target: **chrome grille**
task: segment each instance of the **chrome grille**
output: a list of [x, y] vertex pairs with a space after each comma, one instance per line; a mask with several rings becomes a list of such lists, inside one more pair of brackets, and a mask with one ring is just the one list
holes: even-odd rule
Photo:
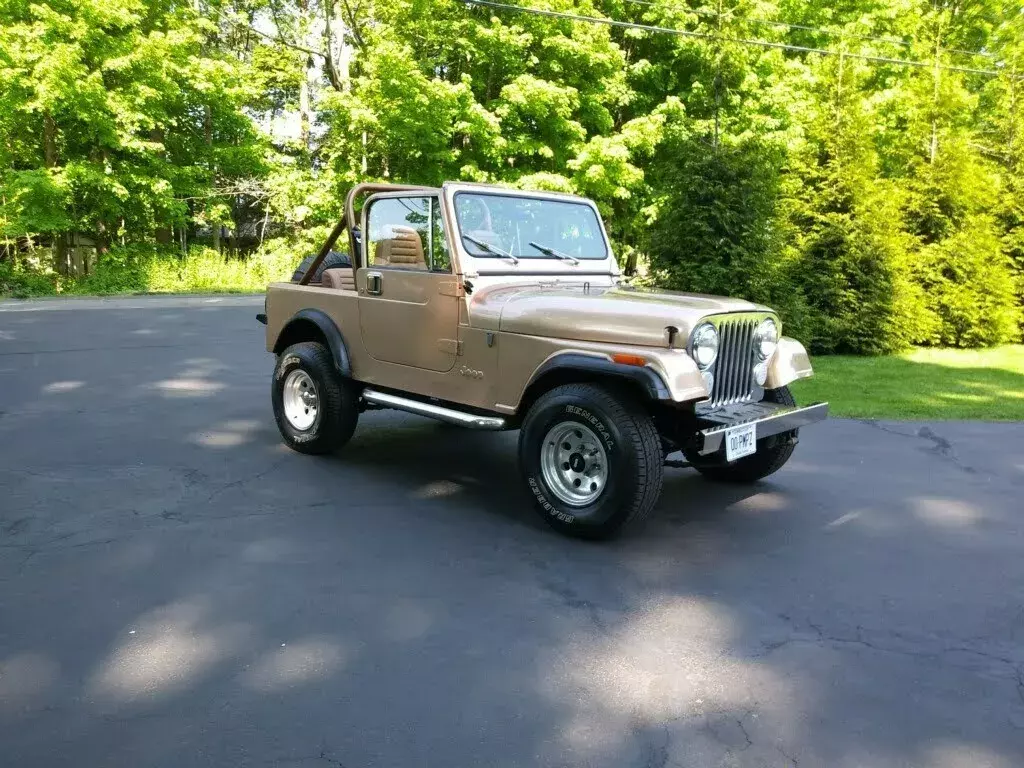
[[753, 377], [754, 359], [752, 344], [753, 334], [761, 318], [748, 316], [733, 317], [725, 316], [717, 319], [716, 325], [719, 333], [719, 355], [713, 366], [714, 381], [710, 398], [705, 405], [712, 408], [750, 401], [753, 397], [757, 388]]

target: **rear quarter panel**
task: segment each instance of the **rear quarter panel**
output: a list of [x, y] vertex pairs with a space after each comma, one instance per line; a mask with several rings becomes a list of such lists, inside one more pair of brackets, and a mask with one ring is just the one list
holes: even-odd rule
[[366, 355], [362, 345], [359, 322], [358, 294], [354, 291], [333, 290], [316, 286], [302, 286], [290, 283], [273, 283], [267, 289], [267, 308], [266, 345], [267, 351], [273, 351], [281, 332], [296, 313], [303, 309], [317, 309], [328, 315], [342, 333], [349, 353], [354, 372], [361, 365], [365, 365]]

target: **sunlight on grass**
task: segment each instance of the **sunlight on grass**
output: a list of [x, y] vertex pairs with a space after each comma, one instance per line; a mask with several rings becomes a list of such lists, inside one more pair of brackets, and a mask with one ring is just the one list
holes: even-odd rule
[[847, 356], [818, 357], [813, 359], [815, 378], [799, 382], [792, 387], [799, 402], [828, 400], [834, 416], [869, 418], [1024, 420], [1024, 345], [1005, 345], [984, 350], [917, 349], [898, 356], [872, 358]]
[[258, 253], [244, 259], [226, 259], [212, 249], [194, 249], [184, 258], [174, 261], [153, 259], [144, 264], [145, 293], [181, 292], [196, 293], [231, 291], [236, 292], [262, 292], [270, 282], [289, 279], [298, 259], [290, 253]]

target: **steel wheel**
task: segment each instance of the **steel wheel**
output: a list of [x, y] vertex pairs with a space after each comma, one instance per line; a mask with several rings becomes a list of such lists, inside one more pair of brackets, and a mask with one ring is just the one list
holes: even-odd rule
[[608, 463], [605, 450], [600, 440], [594, 432], [579, 422], [565, 420], [549, 430], [543, 441], [540, 465], [544, 480], [551, 492], [566, 504], [577, 507], [587, 506], [597, 499], [605, 487], [608, 476]]
[[305, 431], [311, 428], [316, 421], [319, 404], [319, 399], [315, 385], [311, 377], [300, 367], [291, 371], [288, 375], [283, 386], [282, 397], [284, 414], [290, 425], [298, 431]]

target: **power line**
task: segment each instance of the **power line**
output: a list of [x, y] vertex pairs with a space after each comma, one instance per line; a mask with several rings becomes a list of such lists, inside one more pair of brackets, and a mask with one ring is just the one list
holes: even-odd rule
[[[856, 33], [850, 33], [775, 20], [748, 17], [743, 20], [753, 24], [772, 26], [817, 33], [835, 37], [848, 38], [891, 44], [908, 48], [912, 47], [913, 43], [898, 38], [874, 36]], [[662, 9], [671, 10], [707, 17], [714, 17], [729, 15], [726, 13], [720, 14], [714, 11], [669, 5], [651, 0], [622, 0], [623, 2]], [[943, 52], [962, 55], [990, 58], [997, 58], [994, 54], [982, 51], [975, 51], [960, 49], [939, 48]]]
[[617, 20], [514, 5], [487, 0], [462, 0], [467, 4], [489, 7], [527, 14], [600, 24], [608, 26], [688, 37], [715, 40], [796, 52], [814, 53], [826, 56], [843, 56], [868, 61], [923, 68], [936, 68], [941, 70], [992, 76], [1000, 75], [1000, 71], [938, 64], [933, 62], [924, 62], [915, 60], [876, 56], [760, 40], [729, 37], [693, 31]]

